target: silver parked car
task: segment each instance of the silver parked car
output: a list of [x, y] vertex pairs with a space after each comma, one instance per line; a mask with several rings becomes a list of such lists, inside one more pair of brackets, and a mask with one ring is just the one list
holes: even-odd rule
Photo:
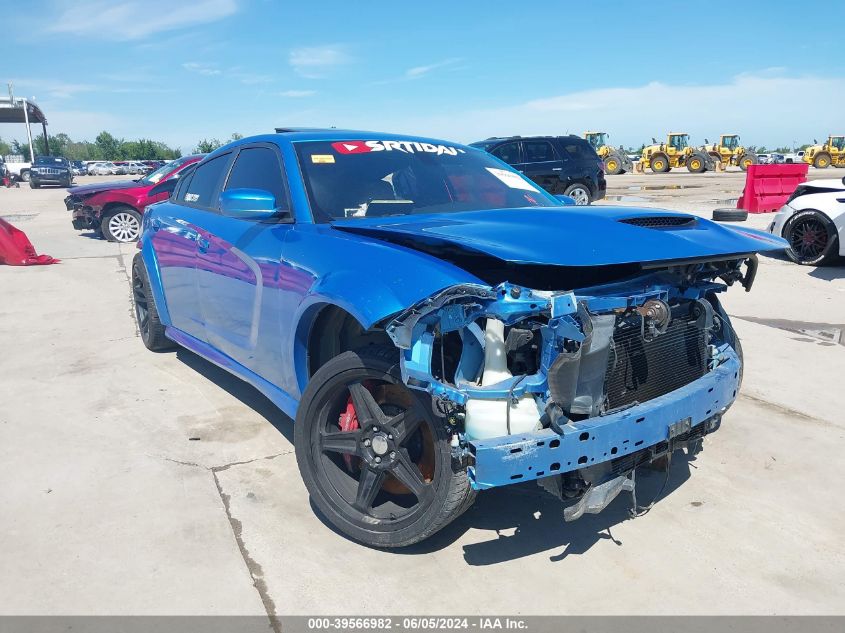
[[134, 161], [130, 161], [124, 165], [127, 174], [144, 174], [148, 172], [148, 167], [142, 163]]
[[117, 166], [110, 162], [97, 162], [88, 166], [88, 175], [118, 175], [120, 172]]

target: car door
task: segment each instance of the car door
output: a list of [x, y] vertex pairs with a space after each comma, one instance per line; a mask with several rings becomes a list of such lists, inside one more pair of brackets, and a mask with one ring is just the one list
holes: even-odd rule
[[174, 327], [202, 341], [207, 340], [197, 290], [197, 243], [200, 233], [200, 226], [206, 224], [205, 217], [213, 207], [232, 158], [232, 153], [224, 153], [200, 164], [185, 182], [178, 187], [170, 201], [158, 207], [158, 211], [150, 223], [152, 244], [156, 253], [167, 307]]
[[528, 177], [546, 190], [552, 193], [561, 193], [560, 184], [560, 175], [563, 170], [563, 162], [555, 150], [551, 142], [541, 139], [522, 140], [523, 163], [518, 168]]
[[262, 190], [273, 194], [278, 214], [269, 220], [257, 220], [227, 216], [219, 211], [209, 212], [199, 228], [197, 264], [197, 285], [207, 341], [218, 350], [265, 379], [278, 384], [283, 379], [279, 357], [281, 347], [279, 322], [280, 262], [284, 240], [292, 225], [291, 209], [281, 154], [275, 145], [258, 143], [240, 147], [221, 191], [240, 189]]

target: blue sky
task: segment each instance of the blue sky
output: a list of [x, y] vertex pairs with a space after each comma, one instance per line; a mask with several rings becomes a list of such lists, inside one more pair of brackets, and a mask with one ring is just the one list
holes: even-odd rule
[[[335, 126], [421, 134], [468, 142], [493, 135], [581, 133], [586, 128], [607, 130], [616, 144], [637, 145], [669, 130], [690, 132], [697, 143], [723, 132], [739, 132], [747, 144], [784, 145], [845, 131], [845, 72], [840, 54], [825, 33], [838, 33], [845, 20], [845, 2], [770, 1], [646, 2], [512, 2], [451, 0], [293, 3], [276, 0], [76, 0], [70, 1], [33, 0], [5, 4], [0, 82], [14, 82], [16, 96], [34, 96], [49, 118], [51, 134], [63, 131], [75, 138], [92, 138], [103, 128], [125, 138], [150, 137], [190, 150], [200, 138], [267, 132], [276, 126]], [[6, 125], [0, 137], [23, 138], [23, 130]]]

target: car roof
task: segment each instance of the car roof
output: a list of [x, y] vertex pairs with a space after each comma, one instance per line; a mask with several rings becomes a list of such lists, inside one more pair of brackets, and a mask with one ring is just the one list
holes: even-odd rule
[[[406, 140], [455, 147], [470, 147], [461, 143], [447, 140], [406, 134], [327, 128], [276, 128], [279, 132], [248, 137], [231, 142], [208, 154], [207, 157], [214, 157], [230, 148], [246, 144], [263, 142], [281, 145], [292, 143], [310, 141], [337, 141], [370, 140], [382, 141], [397, 140]], [[477, 152], [477, 148], [469, 148]]]
[[518, 135], [506, 137], [492, 137], [474, 142], [470, 145], [480, 144], [482, 143], [487, 144], [510, 141], [523, 140], [548, 139], [555, 139], [578, 140], [586, 143], [587, 141], [580, 136], [573, 134], [568, 135], [545, 135], [523, 136]]

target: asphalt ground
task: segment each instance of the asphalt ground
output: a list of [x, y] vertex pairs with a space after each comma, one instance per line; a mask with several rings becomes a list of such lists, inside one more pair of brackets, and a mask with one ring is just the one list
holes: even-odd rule
[[[0, 214], [26, 232], [38, 250], [63, 260], [57, 266], [0, 269], [0, 614], [731, 614], [845, 614], [845, 554], [840, 466], [845, 448], [845, 345], [845, 267], [802, 268], [781, 257], [763, 257], [753, 291], [732, 288], [724, 300], [743, 342], [747, 364], [742, 392], [721, 426], [693, 460], [676, 454], [664, 495], [646, 516], [629, 519], [630, 496], [623, 494], [604, 512], [565, 525], [560, 506], [533, 486], [515, 486], [482, 493], [473, 509], [429, 541], [402, 552], [382, 552], [355, 545], [333, 531], [312, 507], [297, 470], [292, 443], [292, 423], [255, 390], [187, 351], [153, 354], [143, 348], [132, 314], [129, 272], [135, 246], [112, 244], [72, 229], [61, 189], [0, 189]], [[707, 216], [715, 206], [730, 206], [743, 187], [743, 173], [609, 176], [608, 202], [692, 211]], [[641, 503], [659, 491], [663, 474], [644, 472], [638, 490]], [[811, 177], [841, 177], [843, 170], [811, 171]], [[748, 226], [764, 227], [771, 215], [751, 217]]]

